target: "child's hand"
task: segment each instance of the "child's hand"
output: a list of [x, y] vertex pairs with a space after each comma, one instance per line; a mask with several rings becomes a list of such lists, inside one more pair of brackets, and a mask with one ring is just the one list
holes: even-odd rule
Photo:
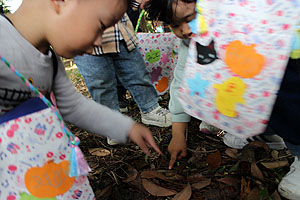
[[140, 147], [145, 154], [149, 154], [149, 150], [148, 147], [153, 147], [153, 148], [157, 153], [162, 154], [162, 153], [159, 148], [156, 144], [152, 135], [151, 131], [147, 128], [143, 126], [136, 123], [132, 126], [132, 127], [129, 134], [129, 138]]
[[168, 147], [168, 150], [171, 155], [171, 158], [169, 164], [169, 169], [172, 169], [173, 166], [176, 161], [176, 160], [180, 160], [181, 158], [186, 157], [187, 153], [187, 146], [186, 142], [185, 137], [175, 137], [173, 136], [170, 143]]

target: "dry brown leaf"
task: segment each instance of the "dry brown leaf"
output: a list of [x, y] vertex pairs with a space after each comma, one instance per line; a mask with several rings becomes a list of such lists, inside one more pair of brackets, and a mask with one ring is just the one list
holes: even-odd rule
[[91, 154], [96, 156], [103, 157], [110, 155], [112, 153], [108, 150], [103, 148], [93, 148], [88, 150]]
[[273, 159], [277, 160], [278, 158], [279, 152], [277, 150], [273, 150], [271, 153], [271, 154], [273, 158]]
[[192, 192], [190, 184], [188, 183], [184, 189], [180, 192], [176, 194], [174, 198], [171, 200], [189, 200], [192, 194]]
[[237, 187], [237, 185], [240, 185], [240, 180], [230, 177], [226, 177], [218, 179], [218, 181], [231, 186]]
[[192, 184], [192, 188], [198, 190], [199, 190], [205, 187], [210, 185], [211, 183], [211, 179], [205, 179], [207, 180], [203, 180], [196, 183]]
[[195, 175], [191, 175], [187, 177], [188, 182], [193, 183], [197, 183], [195, 182], [206, 180], [206, 178], [201, 174], [193, 174]]
[[158, 178], [164, 180], [168, 180], [168, 178], [164, 175], [160, 173], [155, 171], [151, 171], [147, 170], [148, 171], [143, 171], [141, 174], [141, 178], [149, 179], [152, 178]]
[[146, 179], [142, 179], [142, 182], [143, 186], [147, 192], [149, 192], [151, 195], [156, 196], [169, 196], [177, 194], [177, 192], [176, 191], [167, 189], [157, 185]]
[[285, 160], [281, 161], [267, 162], [261, 162], [262, 165], [269, 169], [279, 168], [281, 167], [288, 166], [289, 164], [287, 160]]
[[256, 200], [260, 199], [260, 190], [258, 188], [254, 188], [248, 195], [245, 200]]
[[206, 161], [209, 165], [209, 169], [211, 170], [215, 170], [219, 168], [221, 164], [222, 161], [221, 156], [219, 151], [214, 152], [216, 153], [211, 154], [207, 157]]
[[281, 200], [281, 198], [276, 189], [275, 191], [271, 196], [272, 200]]
[[251, 172], [252, 176], [253, 176], [261, 180], [265, 180], [264, 179], [263, 175], [261, 171], [257, 166], [255, 162], [252, 162], [251, 165]]
[[102, 190], [96, 190], [95, 195], [97, 200], [98, 199], [104, 199], [108, 198], [111, 194], [112, 190], [112, 185], [109, 185]]
[[129, 172], [129, 175], [127, 179], [126, 179], [122, 181], [127, 183], [132, 181], [135, 180], [138, 174], [137, 170], [135, 168], [131, 168]]
[[232, 158], [236, 159], [237, 157], [238, 150], [237, 149], [227, 148], [225, 152], [225, 154]]
[[248, 195], [251, 191], [250, 185], [250, 181], [249, 179], [247, 183], [245, 179], [243, 178], [245, 177], [242, 177], [241, 182], [241, 191], [240, 196], [241, 200], [245, 200]]

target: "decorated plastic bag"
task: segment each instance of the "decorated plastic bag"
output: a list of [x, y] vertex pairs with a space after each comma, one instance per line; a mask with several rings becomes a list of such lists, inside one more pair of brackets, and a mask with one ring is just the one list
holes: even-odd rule
[[[86, 176], [89, 170], [90, 170], [78, 146], [79, 142], [66, 128], [62, 120], [53, 106], [49, 107], [50, 103], [39, 93], [40, 98], [33, 98], [20, 105], [0, 118], [0, 200], [36, 200], [40, 199], [49, 200], [69, 200], [73, 199], [94, 200], [94, 195]], [[16, 72], [37, 94], [38, 92], [23, 76]], [[0, 56], [3, 61], [4, 59]]]
[[300, 9], [300, 1], [273, 1], [251, 0], [247, 1], [229, 0], [220, 1], [202, 0], [197, 2], [198, 17], [196, 23], [191, 26], [199, 32], [190, 44], [189, 58], [187, 59], [184, 84], [180, 91], [180, 98], [186, 112], [191, 115], [240, 137], [249, 137], [263, 132], [267, 125], [286, 66], [291, 52], [293, 36], [296, 32], [296, 26], [299, 21]]
[[173, 33], [136, 33], [139, 40], [139, 44], [138, 48], [143, 57], [144, 58], [147, 70], [150, 72], [151, 81], [160, 95], [164, 94], [168, 89], [171, 82], [173, 78], [173, 72], [178, 60], [178, 56], [177, 54], [180, 42], [180, 39], [176, 37]]

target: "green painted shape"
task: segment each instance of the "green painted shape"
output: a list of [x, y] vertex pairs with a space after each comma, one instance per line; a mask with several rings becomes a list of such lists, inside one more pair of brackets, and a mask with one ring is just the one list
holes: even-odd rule
[[57, 200], [57, 198], [56, 197], [48, 198], [38, 198], [24, 192], [23, 192], [19, 194], [21, 198], [20, 200]]
[[161, 54], [160, 50], [158, 49], [156, 50], [151, 50], [150, 52], [146, 53], [146, 60], [150, 63], [154, 63], [160, 60]]

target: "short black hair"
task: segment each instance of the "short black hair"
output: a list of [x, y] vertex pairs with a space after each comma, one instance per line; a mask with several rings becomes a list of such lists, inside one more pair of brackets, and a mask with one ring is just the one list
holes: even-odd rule
[[162, 21], [166, 23], [171, 24], [173, 19], [173, 14], [172, 5], [174, 2], [178, 3], [178, 1], [182, 1], [188, 3], [196, 2], [196, 0], [150, 0], [149, 5], [148, 3], [145, 9], [148, 12], [147, 19], [152, 20], [157, 20]]

